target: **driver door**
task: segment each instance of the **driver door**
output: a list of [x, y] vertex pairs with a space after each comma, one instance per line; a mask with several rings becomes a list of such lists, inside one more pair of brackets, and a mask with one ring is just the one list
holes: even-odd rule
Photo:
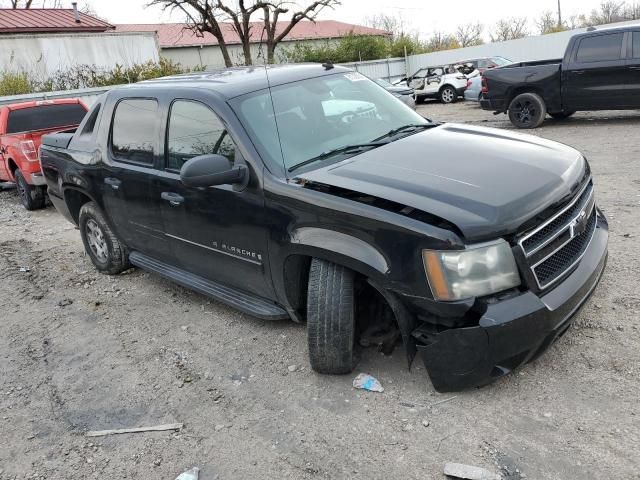
[[231, 185], [223, 185], [204, 188], [188, 187], [180, 181], [180, 169], [189, 159], [206, 154], [217, 154], [225, 156], [229, 161], [230, 167], [239, 162], [246, 164], [224, 124], [212, 109], [204, 102], [182, 99], [176, 99], [170, 104], [165, 134], [165, 164], [155, 186], [155, 194], [161, 204], [161, 213], [164, 229], [180, 268], [209, 280], [231, 286], [265, 297], [274, 297], [267, 266], [267, 227], [265, 223], [263, 196], [254, 172], [248, 165], [252, 178], [247, 186], [239, 191]]

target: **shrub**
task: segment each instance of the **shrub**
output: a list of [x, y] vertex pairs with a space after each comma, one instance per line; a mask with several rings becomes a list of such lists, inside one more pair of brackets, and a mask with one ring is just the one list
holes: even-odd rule
[[4, 72], [0, 74], [0, 96], [4, 96], [24, 94], [30, 93], [34, 91], [34, 85], [27, 73], [20, 73]]

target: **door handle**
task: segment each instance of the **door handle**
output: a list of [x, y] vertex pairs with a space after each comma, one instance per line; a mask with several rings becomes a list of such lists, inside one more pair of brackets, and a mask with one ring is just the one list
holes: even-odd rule
[[631, 70], [634, 71], [640, 71], [640, 66], [633, 66], [628, 68]]
[[172, 192], [162, 192], [160, 197], [164, 200], [168, 201], [170, 205], [174, 206], [178, 206], [184, 202], [184, 197], [176, 193]]
[[103, 180], [105, 184], [111, 186], [113, 190], [118, 190], [122, 183], [119, 179], [111, 177], [107, 177]]
[[585, 73], [585, 70], [575, 70], [571, 72], [575, 74], [577, 75], [581, 75]]

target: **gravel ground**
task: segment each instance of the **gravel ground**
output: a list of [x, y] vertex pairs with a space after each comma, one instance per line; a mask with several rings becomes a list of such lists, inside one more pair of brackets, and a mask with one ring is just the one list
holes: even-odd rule
[[[267, 323], [247, 316], [137, 269], [112, 278], [96, 273], [83, 251], [79, 233], [51, 208], [26, 213], [11, 190], [0, 192], [0, 479], [78, 479], [101, 478], [171, 479], [192, 466], [201, 467], [201, 480], [248, 478], [442, 478], [443, 463], [453, 461], [484, 467], [503, 474], [507, 479], [640, 479], [640, 340], [639, 336], [640, 206], [640, 112], [593, 114], [579, 114], [565, 122], [550, 121], [532, 133], [572, 145], [584, 152], [591, 161], [599, 203], [608, 216], [611, 229], [609, 264], [599, 288], [575, 320], [573, 328], [539, 360], [485, 388], [452, 395], [435, 393], [421, 365], [408, 372], [401, 348], [390, 357], [367, 351], [357, 370], [374, 374], [386, 388], [381, 395], [352, 389], [353, 375], [331, 377], [314, 374], [307, 365], [305, 327], [288, 322]], [[510, 129], [506, 116], [494, 116], [467, 102], [446, 106], [430, 103], [418, 107], [427, 117]], [[129, 434], [90, 439], [82, 435], [88, 430], [154, 425], [183, 422], [183, 431]]]

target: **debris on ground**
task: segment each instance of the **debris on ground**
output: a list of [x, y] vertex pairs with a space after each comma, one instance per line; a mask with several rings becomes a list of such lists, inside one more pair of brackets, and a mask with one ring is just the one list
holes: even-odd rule
[[360, 373], [353, 381], [353, 387], [356, 388], [374, 392], [384, 392], [384, 389], [379, 381], [374, 377], [368, 374]]
[[298, 369], [297, 365], [289, 365], [288, 367], [288, 371], [292, 373], [297, 371]]
[[94, 431], [90, 431], [85, 434], [85, 436], [90, 437], [105, 436], [110, 435], [132, 433], [148, 432], [153, 431], [157, 431], [178, 430], [182, 429], [183, 425], [182, 423], [176, 423], [174, 424], [168, 424], [155, 426], [145, 427], [129, 428], [108, 430]]
[[193, 467], [193, 468], [180, 474], [175, 480], [198, 480], [199, 478], [199, 468], [195, 467]]
[[61, 300], [56, 304], [60, 307], [64, 307], [73, 304], [73, 300], [68, 298], [65, 298]]
[[28, 267], [21, 267], [20, 266], [19, 271], [24, 273], [25, 272], [30, 272], [30, 268]]
[[455, 463], [446, 463], [444, 469], [444, 474], [447, 476], [460, 479], [471, 480], [501, 480], [501, 476], [491, 472], [483, 468], [463, 464]]

